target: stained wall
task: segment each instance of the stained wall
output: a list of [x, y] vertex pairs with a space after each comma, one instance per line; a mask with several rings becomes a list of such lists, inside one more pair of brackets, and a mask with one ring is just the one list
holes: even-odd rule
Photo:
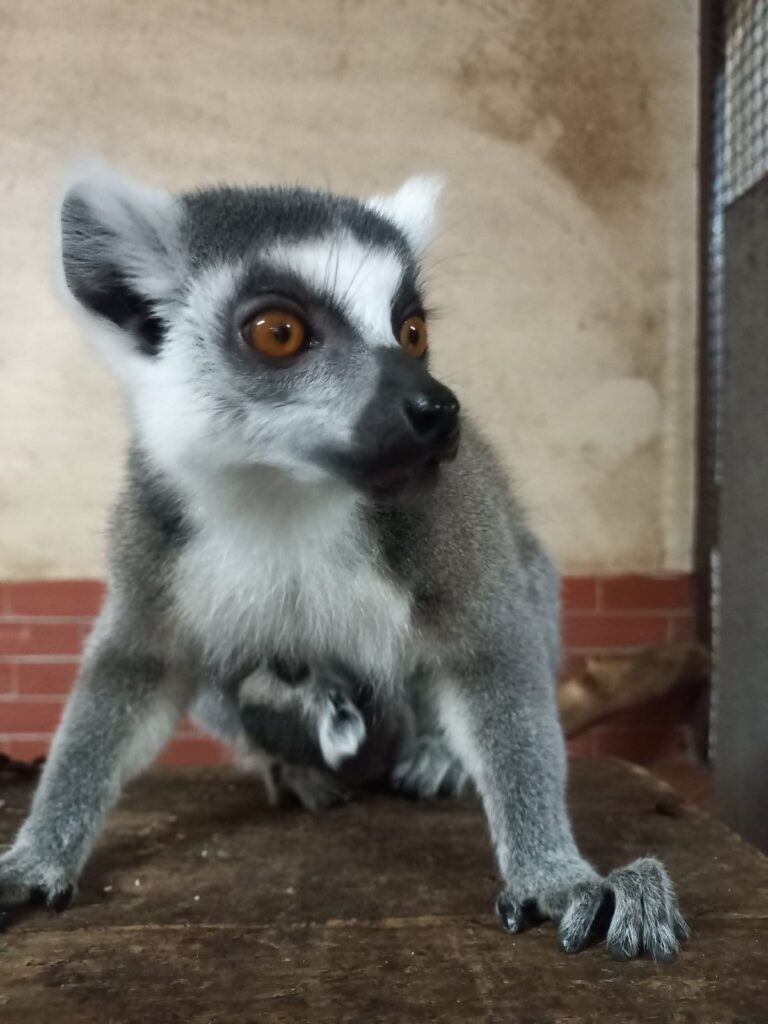
[[51, 263], [54, 204], [62, 174], [74, 157], [93, 151], [156, 184], [177, 188], [222, 180], [243, 183], [298, 182], [363, 194], [394, 186], [409, 173], [436, 170], [448, 176], [442, 230], [430, 254], [431, 299], [441, 312], [433, 330], [437, 368], [491, 434], [562, 567], [572, 573], [687, 570], [691, 559], [693, 456], [697, 19], [693, 0], [401, 0], [37, 0], [0, 2], [0, 579], [102, 576], [104, 512], [118, 485], [126, 436], [118, 394], [54, 295]]

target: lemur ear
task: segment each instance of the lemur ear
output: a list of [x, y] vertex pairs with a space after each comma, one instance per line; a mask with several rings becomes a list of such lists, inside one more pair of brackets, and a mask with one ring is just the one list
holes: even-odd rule
[[180, 240], [181, 208], [180, 201], [168, 193], [141, 185], [102, 165], [89, 165], [75, 175], [65, 193], [61, 208], [61, 247], [64, 278], [69, 291], [87, 311], [128, 332], [140, 350], [149, 354], [156, 353], [162, 340], [163, 324], [158, 310], [173, 297], [183, 279], [185, 260]]
[[436, 224], [438, 202], [444, 186], [444, 179], [439, 176], [416, 176], [406, 180], [396, 192], [382, 196], [374, 196], [367, 201], [366, 205], [389, 219], [403, 232], [414, 251], [418, 255], [422, 254], [433, 238]]

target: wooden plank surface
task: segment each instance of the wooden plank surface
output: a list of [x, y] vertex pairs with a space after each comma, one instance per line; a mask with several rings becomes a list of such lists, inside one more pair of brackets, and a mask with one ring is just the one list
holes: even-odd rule
[[[84, 876], [77, 905], [61, 916], [35, 911], [0, 938], [0, 1020], [5, 1024], [245, 1024], [419, 1024], [430, 1021], [497, 1024], [765, 1024], [768, 1020], [768, 860], [643, 771], [618, 762], [583, 760], [572, 765], [572, 803], [580, 842], [597, 865], [606, 868], [654, 851], [666, 859], [695, 935], [675, 964], [613, 963], [601, 946], [569, 958], [558, 950], [551, 923], [514, 938], [501, 932], [491, 912], [497, 885], [482, 813], [473, 801], [415, 804], [385, 796], [371, 797], [324, 816], [266, 808], [258, 783], [225, 769], [157, 771], [136, 783], [124, 798]], [[0, 842], [7, 842], [21, 822], [31, 791], [28, 784], [12, 783], [0, 790]]]

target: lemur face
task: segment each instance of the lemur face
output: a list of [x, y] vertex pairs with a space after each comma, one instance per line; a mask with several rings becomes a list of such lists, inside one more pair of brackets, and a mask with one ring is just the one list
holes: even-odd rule
[[439, 185], [432, 179], [410, 179], [396, 194], [363, 202], [303, 189], [214, 189], [178, 196], [150, 191], [101, 170], [78, 181], [66, 195], [62, 211], [63, 265], [67, 286], [95, 325], [110, 362], [127, 385], [138, 432], [144, 444], [164, 465], [272, 466], [305, 480], [339, 477], [364, 490], [385, 494], [430, 476], [441, 461], [455, 455], [459, 438], [458, 402], [452, 392], [428, 373], [428, 326], [419, 279], [419, 260], [431, 232]]

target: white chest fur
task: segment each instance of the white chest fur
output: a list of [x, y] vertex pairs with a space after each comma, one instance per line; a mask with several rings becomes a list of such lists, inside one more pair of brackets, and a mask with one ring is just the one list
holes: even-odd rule
[[313, 493], [311, 499], [284, 494], [257, 501], [220, 495], [200, 512], [197, 532], [182, 555], [178, 564], [175, 590], [184, 627], [191, 630], [212, 657], [226, 659], [240, 653], [294, 653], [306, 659], [334, 657], [383, 685], [393, 684], [407, 672], [411, 643], [411, 612], [409, 599], [380, 571], [355, 498], [348, 494]]

